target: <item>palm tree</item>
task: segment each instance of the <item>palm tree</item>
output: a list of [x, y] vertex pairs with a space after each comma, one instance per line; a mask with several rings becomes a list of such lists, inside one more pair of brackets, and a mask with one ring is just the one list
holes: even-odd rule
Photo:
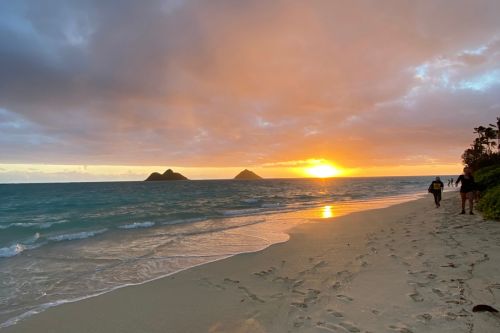
[[500, 150], [500, 117], [497, 117], [497, 126], [496, 124], [497, 132], [497, 151]]

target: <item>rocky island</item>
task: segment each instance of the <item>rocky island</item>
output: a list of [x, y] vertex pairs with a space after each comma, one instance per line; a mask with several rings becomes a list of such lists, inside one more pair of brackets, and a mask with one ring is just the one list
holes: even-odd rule
[[152, 173], [145, 181], [161, 181], [180, 180], [188, 180], [188, 178], [179, 173], [174, 172], [172, 169], [168, 169], [162, 174], [161, 174], [157, 172]]
[[238, 175], [234, 177], [234, 179], [241, 180], [249, 180], [264, 179], [253, 172], [249, 170], [245, 169], [246, 170], [241, 171]]

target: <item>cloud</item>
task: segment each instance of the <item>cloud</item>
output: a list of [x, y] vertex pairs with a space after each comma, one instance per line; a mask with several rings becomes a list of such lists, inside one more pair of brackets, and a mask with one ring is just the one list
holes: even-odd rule
[[217, 166], [261, 165], [324, 158], [348, 167], [416, 163], [412, 156], [427, 156], [435, 162], [454, 163], [471, 139], [473, 126], [491, 122], [499, 113], [500, 97], [496, 92], [500, 83], [500, 25], [496, 13], [500, 12], [500, 3], [494, 0], [458, 1], [451, 7], [448, 1], [311, 1], [307, 2], [271, 1], [149, 1], [146, 5], [136, 1], [43, 1], [1, 2], [0, 7], [0, 122], [0, 163], [21, 163]]

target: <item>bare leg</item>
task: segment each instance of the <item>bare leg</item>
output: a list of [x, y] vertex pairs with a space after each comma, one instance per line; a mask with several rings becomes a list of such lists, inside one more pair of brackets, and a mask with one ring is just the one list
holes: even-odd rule
[[472, 192], [471, 192], [466, 194], [470, 195], [469, 196], [469, 211], [472, 215], [473, 211], [474, 195], [476, 193]]
[[437, 192], [433, 192], [434, 199], [436, 207], [439, 207], [438, 193]]
[[462, 213], [465, 213], [465, 205], [466, 197], [466, 193], [460, 192], [462, 207]]

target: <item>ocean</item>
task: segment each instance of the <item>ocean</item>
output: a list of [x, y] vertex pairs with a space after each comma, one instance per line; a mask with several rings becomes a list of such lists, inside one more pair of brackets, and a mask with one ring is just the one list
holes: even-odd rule
[[198, 265], [228, 257], [239, 253], [257, 251], [288, 239], [287, 230], [300, 223], [307, 223], [314, 219], [336, 216], [359, 210], [383, 207], [423, 196], [433, 177], [419, 177], [343, 178], [321, 179], [275, 179], [247, 181], [217, 180], [150, 182], [55, 183], [47, 184], [0, 184], [0, 328], [52, 306], [101, 294], [124, 286], [143, 283]]

